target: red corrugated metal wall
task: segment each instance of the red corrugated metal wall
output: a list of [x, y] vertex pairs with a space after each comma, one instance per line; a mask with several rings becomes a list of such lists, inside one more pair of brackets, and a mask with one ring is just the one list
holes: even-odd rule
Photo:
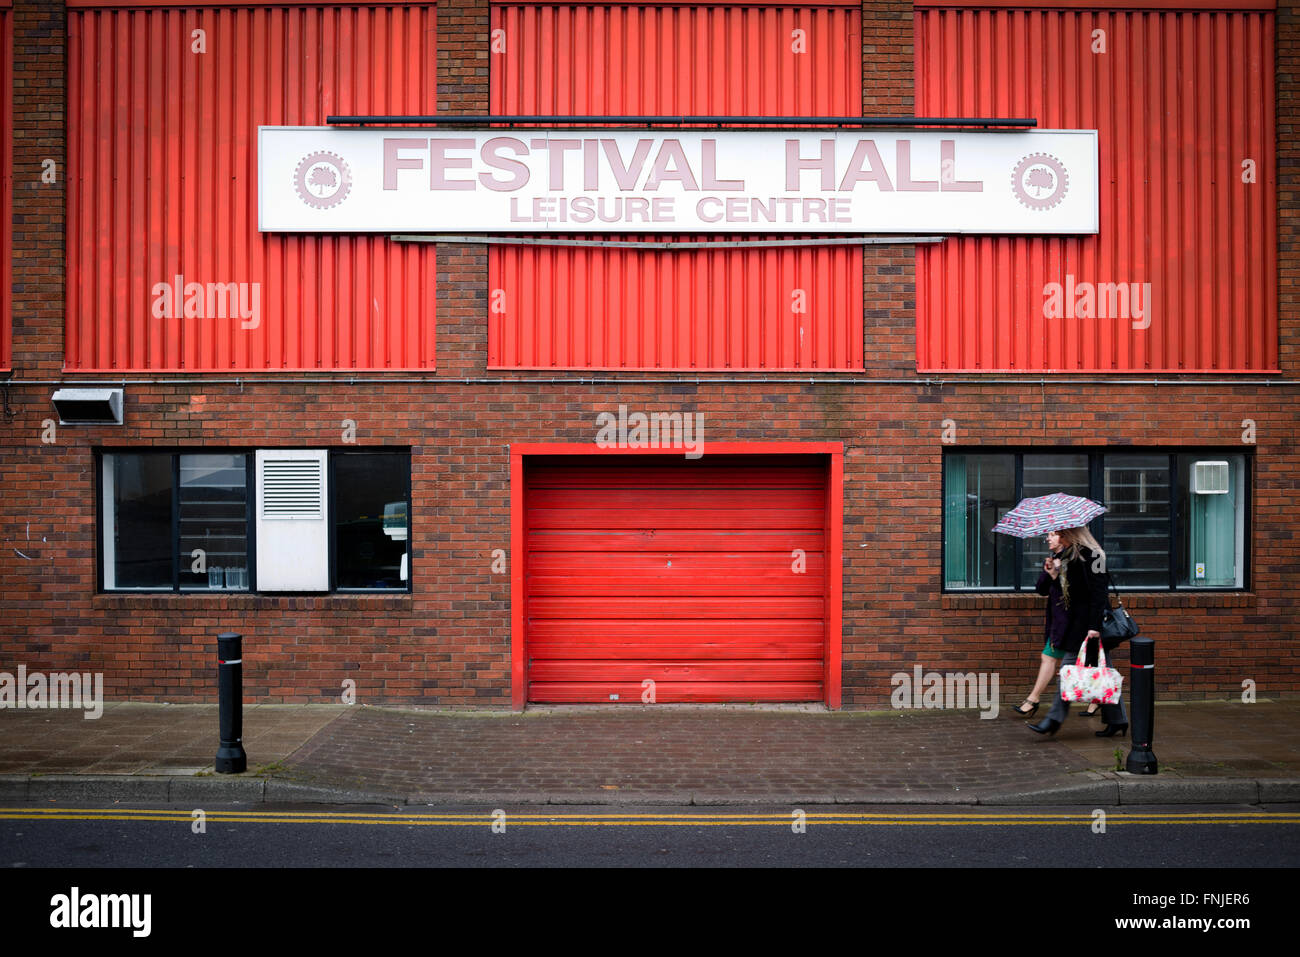
[[[68, 275], [65, 368], [78, 371], [180, 371], [349, 369], [392, 371], [434, 367], [435, 252], [431, 244], [396, 245], [383, 236], [282, 236], [257, 233], [255, 133], [259, 125], [323, 125], [328, 113], [436, 113], [436, 8], [431, 5], [380, 6], [104, 9], [69, 9]], [[245, 320], [184, 315], [156, 285], [175, 281], [203, 283], [206, 313], [208, 283], [243, 283]], [[204, 30], [205, 52], [196, 52], [196, 30]]]
[[[863, 368], [862, 257], [860, 248], [685, 250], [668, 252], [548, 247], [491, 247], [490, 256], [489, 366], [496, 368], [839, 370]], [[505, 3], [492, 6], [492, 28], [505, 50], [491, 55], [491, 106], [500, 114], [861, 115], [861, 15], [859, 6], [771, 6], [565, 5]], [[720, 238], [675, 236], [662, 239]]]
[[11, 295], [12, 231], [12, 143], [13, 57], [11, 0], [3, 0], [0, 4], [0, 152], [0, 269], [0, 370], [10, 371], [12, 362], [12, 299]]
[[[919, 9], [916, 13], [916, 115], [1021, 116], [1038, 118], [1040, 128], [1096, 128], [1099, 132], [1101, 187], [1100, 236], [1077, 238], [956, 237], [917, 252], [917, 366], [919, 371], [1276, 371], [1278, 366], [1274, 122], [1274, 18], [1272, 13], [1242, 12]], [[1046, 284], [1072, 282], [1078, 298], [1102, 283], [1151, 283], [1151, 309], [1146, 315], [1114, 318], [1045, 317]], [[1245, 160], [1254, 161], [1254, 183], [1242, 182]], [[1100, 39], [1106, 52], [1093, 52]]]
[[[642, 702], [647, 678], [655, 682], [655, 701], [815, 701], [824, 698], [827, 551], [826, 468], [791, 458], [708, 456], [696, 462], [662, 455], [618, 461], [542, 460], [528, 467], [525, 517], [528, 698], [537, 702]], [[794, 550], [804, 550], [805, 571], [791, 574]]]

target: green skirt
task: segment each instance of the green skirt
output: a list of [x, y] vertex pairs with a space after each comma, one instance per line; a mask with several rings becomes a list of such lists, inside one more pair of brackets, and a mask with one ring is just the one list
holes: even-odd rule
[[1060, 659], [1064, 657], [1065, 652], [1062, 650], [1054, 649], [1050, 643], [1050, 639], [1047, 639], [1041, 654], [1056, 659]]

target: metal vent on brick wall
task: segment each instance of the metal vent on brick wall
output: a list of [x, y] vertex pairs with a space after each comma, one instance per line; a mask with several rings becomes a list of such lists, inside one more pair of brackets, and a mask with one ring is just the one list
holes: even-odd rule
[[266, 459], [263, 463], [262, 486], [263, 493], [261, 514], [265, 518], [294, 518], [313, 519], [320, 518], [323, 513], [323, 460], [283, 459]]
[[328, 554], [329, 542], [326, 502], [328, 494], [327, 450], [274, 449], [256, 451], [257, 477], [257, 579], [259, 591], [328, 591], [330, 582]]

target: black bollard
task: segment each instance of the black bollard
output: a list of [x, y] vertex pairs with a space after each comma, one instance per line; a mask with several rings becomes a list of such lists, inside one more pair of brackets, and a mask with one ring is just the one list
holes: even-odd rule
[[1131, 735], [1132, 748], [1126, 761], [1126, 771], [1135, 774], [1158, 774], [1157, 760], [1152, 750], [1154, 718], [1154, 642], [1150, 637], [1134, 637], [1130, 643], [1130, 679]]
[[218, 773], [241, 773], [247, 769], [247, 757], [242, 742], [242, 638], [240, 634], [227, 632], [218, 635], [219, 694], [219, 722], [220, 744], [216, 757], [214, 770]]

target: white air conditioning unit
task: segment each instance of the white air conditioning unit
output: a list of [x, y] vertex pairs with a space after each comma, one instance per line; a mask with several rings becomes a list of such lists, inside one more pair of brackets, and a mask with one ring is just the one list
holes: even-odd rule
[[329, 587], [327, 487], [326, 450], [258, 450], [256, 454], [257, 487], [256, 491], [257, 587], [258, 591], [327, 591]]
[[1193, 467], [1192, 485], [1194, 493], [1203, 495], [1214, 494], [1229, 494], [1229, 463], [1225, 461], [1196, 461]]

